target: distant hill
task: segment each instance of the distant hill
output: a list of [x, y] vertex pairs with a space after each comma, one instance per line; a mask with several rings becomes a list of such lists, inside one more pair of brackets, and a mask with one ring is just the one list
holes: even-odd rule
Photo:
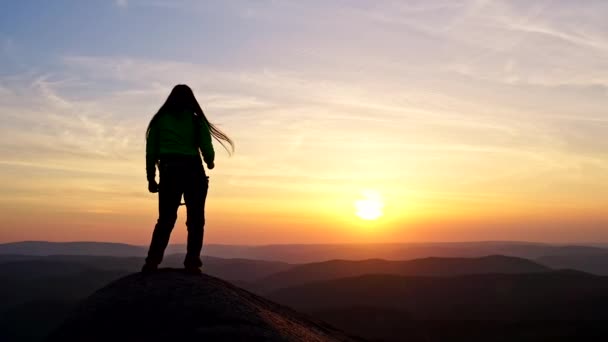
[[550, 255], [541, 257], [536, 259], [538, 263], [554, 268], [561, 268], [574, 269], [599, 275], [608, 275], [608, 253], [601, 253], [597, 254], [567, 255]]
[[402, 336], [407, 332], [428, 341], [499, 341], [510, 342], [604, 340], [608, 337], [608, 327], [604, 324], [608, 317], [608, 277], [601, 277], [573, 271], [556, 271], [534, 274], [505, 274], [473, 275], [450, 277], [409, 277], [390, 275], [368, 275], [321, 282], [282, 289], [268, 295], [270, 299], [318, 317], [340, 328], [360, 335], [371, 340], [394, 341], [409, 341]]
[[75, 255], [110, 256], [126, 257], [127, 256], [145, 256], [147, 251], [145, 247], [118, 243], [90, 242], [57, 242], [35, 241], [19, 242], [0, 244], [0, 254], [27, 255], [35, 256], [58, 255]]
[[[16, 261], [0, 261], [0, 312], [11, 307], [32, 300], [56, 300], [79, 299], [91, 293], [109, 282], [123, 275], [139, 271], [143, 263], [143, 258], [130, 257], [80, 256], [71, 255], [67, 256], [56, 255], [44, 257], [15, 257]], [[227, 259], [204, 257], [204, 271], [209, 274], [233, 281], [254, 282], [274, 273], [284, 271], [293, 265], [277, 262], [268, 262], [256, 260]], [[166, 257], [164, 265], [175, 267], [182, 267], [183, 255], [171, 255]]]
[[269, 260], [276, 260], [291, 263], [308, 263], [339, 259], [348, 260], [382, 259], [391, 260], [407, 260], [430, 257], [457, 257], [472, 258], [493, 255], [502, 255], [533, 259], [548, 255], [583, 255], [604, 254], [608, 253], [608, 249], [593, 246], [571, 245], [557, 245], [538, 243], [498, 241], [483, 242], [426, 243], [394, 243], [372, 244], [305, 244], [250, 246], [206, 245], [205, 253], [219, 257], [224, 257]]
[[556, 271], [534, 274], [486, 274], [449, 277], [414, 277], [390, 275], [368, 275], [314, 283], [277, 290], [267, 296], [273, 300], [307, 312], [356, 307], [367, 307], [388, 308], [407, 312], [412, 318], [424, 320], [431, 319], [504, 320], [553, 320], [608, 319], [608, 311], [603, 309], [608, 303], [608, 278], [570, 271]]
[[258, 282], [260, 288], [266, 290], [264, 291], [297, 285], [327, 280], [371, 274], [382, 274], [420, 276], [449, 276], [471, 274], [496, 273], [531, 273], [546, 272], [551, 269], [526, 259], [496, 255], [478, 258], [428, 258], [405, 261], [391, 261], [375, 259], [359, 261], [335, 260], [318, 263], [314, 263], [295, 266], [285, 271], [271, 275]]
[[150, 275], [134, 274], [118, 280], [98, 291], [82, 303], [70, 316], [62, 326], [51, 335], [49, 341], [208, 341], [352, 341], [355, 339], [324, 323], [314, 320], [294, 311], [271, 302], [216, 278], [204, 275], [188, 275], [180, 271], [167, 269]]
[[[17, 276], [40, 277], [47, 275], [57, 276], [87, 269], [112, 270], [120, 270], [131, 273], [139, 271], [144, 262], [144, 257], [125, 257], [103, 256], [75, 255], [28, 256], [20, 255], [0, 255], [0, 277]], [[271, 261], [240, 259], [226, 259], [207, 256], [203, 256], [204, 272], [225, 279], [233, 280], [252, 281], [257, 280], [275, 273], [283, 271], [293, 267], [293, 265], [281, 262]], [[183, 254], [166, 255], [162, 265], [168, 267], [182, 267], [184, 256]]]
[[[502, 256], [493, 256], [477, 258], [427, 258], [408, 261], [391, 261], [375, 259], [357, 261], [335, 260], [326, 262], [297, 265], [280, 262], [242, 259], [226, 259], [206, 256], [204, 260], [204, 272], [228, 280], [234, 284], [264, 294], [353, 334], [384, 341], [537, 341], [533, 338], [541, 331], [546, 340], [563, 340], [556, 337], [568, 336], [573, 340], [580, 340], [580, 331], [603, 335], [593, 319], [608, 319], [602, 308], [608, 303], [605, 278], [574, 271], [553, 271], [531, 260]], [[70, 255], [35, 256], [4, 254], [0, 256], [0, 341], [30, 342], [38, 341], [59, 324], [79, 301], [112, 281], [139, 270], [143, 262], [143, 256], [129, 257]], [[166, 255], [163, 266], [181, 267], [183, 254]], [[578, 251], [580, 259], [602, 260], [600, 254], [585, 249]]]
[[[305, 244], [252, 246], [206, 244], [203, 251], [204, 255], [226, 258], [233, 258], [277, 261], [291, 263], [305, 263], [318, 262], [337, 259], [354, 260], [376, 259], [397, 260], [406, 260], [429, 257], [480, 257], [490, 255], [503, 255], [534, 259], [549, 255], [554, 256], [608, 254], [608, 249], [592, 246], [561, 245], [521, 242], [496, 242], [422, 243], [366, 244]], [[147, 251], [147, 247], [113, 243], [81, 242], [59, 243], [37, 241], [39, 242], [20, 242], [4, 244], [0, 244], [0, 256], [8, 254], [31, 255], [72, 255], [129, 256], [144, 257]], [[185, 252], [185, 245], [169, 245], [166, 254], [181, 254]]]

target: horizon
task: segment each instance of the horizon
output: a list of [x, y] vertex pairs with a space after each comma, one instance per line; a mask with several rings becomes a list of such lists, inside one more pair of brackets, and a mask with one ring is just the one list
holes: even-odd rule
[[[522, 240], [518, 241], [500, 240], [467, 240], [465, 241], [426, 241], [404, 242], [349, 242], [327, 243], [293, 243], [259, 244], [235, 244], [213, 243], [207, 243], [204, 245], [241, 247], [258, 247], [281, 246], [316, 246], [361, 245], [428, 245], [435, 244], [439, 245], [444, 244], [499, 244], [544, 245], [570, 247], [582, 246], [583, 247], [596, 247], [608, 245], [608, 242], [575, 242], [557, 243], [537, 241], [526, 241]], [[0, 245], [7, 244], [32, 243], [75, 244], [82, 243], [86, 244], [90, 243], [126, 245], [137, 247], [148, 247], [148, 244], [135, 244], [117, 241], [69, 240], [54, 241], [50, 240], [19, 240], [15, 241], [0, 242]], [[169, 243], [168, 246], [185, 245], [185, 242]]]
[[[209, 119], [236, 141], [236, 153], [231, 157], [215, 142], [216, 168], [207, 172], [211, 179], [206, 209], [205, 244], [242, 245], [425, 243], [488, 241], [542, 241], [549, 244], [588, 244], [592, 241], [608, 241], [608, 119], [605, 112], [608, 107], [608, 3], [598, 1], [523, 3], [504, 1], [344, 1], [220, 2], [118, 0], [85, 2], [64, 0], [40, 3], [12, 2], [0, 15], [0, 175], [4, 182], [0, 194], [0, 242], [85, 240], [147, 245], [157, 218], [157, 198], [146, 189], [144, 134], [148, 123], [176, 83], [190, 84]], [[185, 211], [182, 207], [170, 243], [185, 244]]]

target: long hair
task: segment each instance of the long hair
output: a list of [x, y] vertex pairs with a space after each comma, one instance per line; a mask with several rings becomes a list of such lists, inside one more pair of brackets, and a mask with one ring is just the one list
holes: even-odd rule
[[[146, 131], [146, 138], [148, 137], [150, 128], [160, 115], [176, 115], [184, 111], [188, 111], [192, 112], [196, 119], [204, 121], [207, 125], [213, 138], [217, 140], [230, 155], [234, 152], [234, 142], [224, 133], [207, 119], [194, 94], [190, 87], [184, 84], [179, 84], [174, 87], [165, 102], [151, 120]], [[229, 149], [226, 144], [230, 145]]]

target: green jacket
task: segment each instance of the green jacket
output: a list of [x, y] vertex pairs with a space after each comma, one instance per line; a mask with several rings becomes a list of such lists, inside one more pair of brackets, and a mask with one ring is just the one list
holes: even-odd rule
[[187, 112], [182, 113], [177, 115], [160, 114], [151, 124], [146, 141], [146, 162], [147, 176], [148, 180], [154, 179], [155, 175], [155, 165], [160, 158], [164, 155], [178, 155], [197, 156], [201, 152], [206, 165], [213, 164], [215, 155], [210, 130], [205, 120], [195, 119], [191, 113]]

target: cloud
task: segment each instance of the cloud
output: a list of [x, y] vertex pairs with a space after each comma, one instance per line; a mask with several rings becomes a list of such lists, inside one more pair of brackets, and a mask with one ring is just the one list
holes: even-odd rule
[[[518, 159], [545, 161], [536, 157], [550, 150], [568, 154], [561, 143], [569, 129], [554, 132], [550, 122], [528, 109], [508, 108], [510, 104], [499, 98], [479, 97], [479, 93], [467, 94], [461, 91], [450, 93], [452, 89], [447, 86], [440, 92], [422, 92], [417, 84], [382, 86], [373, 84], [366, 87], [336, 80], [319, 83], [304, 72], [272, 70], [249, 71], [245, 70], [222, 70], [202, 65], [181, 62], [72, 56], [66, 59], [67, 66], [90, 78], [102, 77], [117, 80], [120, 85], [131, 90], [111, 92], [115, 103], [128, 99], [159, 104], [176, 79], [185, 79], [192, 85], [214, 120], [219, 120], [227, 131], [238, 137], [237, 143], [244, 153], [258, 154], [257, 162], [236, 166], [250, 171], [252, 176], [269, 174], [254, 165], [274, 160], [294, 167], [271, 174], [305, 175], [307, 171], [299, 160], [317, 154], [322, 149], [328, 158], [323, 160], [331, 166], [319, 173], [320, 177], [332, 176], [344, 166], [353, 165], [355, 151], [391, 151], [396, 154], [406, 153], [421, 157], [426, 154], [437, 155], [458, 152], [447, 159], [491, 153]], [[502, 100], [507, 107], [489, 112], [482, 107]], [[586, 120], [587, 116], [571, 116], [569, 120]], [[272, 149], [272, 153], [265, 155], [259, 152]], [[521, 116], [529, 113], [528, 120], [522, 121]], [[156, 108], [145, 103], [151, 113]], [[384, 175], [390, 177], [396, 170]], [[346, 154], [339, 158], [340, 150]], [[577, 152], [584, 151], [585, 144]]]
[[[398, 85], [387, 79], [387, 84], [353, 84], [337, 79], [320, 83], [306, 73], [286, 70], [223, 70], [193, 63], [122, 58], [72, 56], [65, 58], [66, 72], [64, 81], [50, 81], [48, 76], [35, 78], [30, 85], [47, 101], [46, 108], [55, 108], [61, 115], [48, 115], [49, 120], [62, 122], [64, 128], [61, 138], [66, 144], [74, 144], [80, 138], [73, 136], [75, 129], [64, 129], [74, 123], [83, 128], [88, 142], [93, 137], [99, 138], [90, 144], [92, 150], [103, 155], [112, 155], [109, 151], [129, 151], [126, 155], [136, 153], [126, 142], [138, 141], [137, 129], [119, 128], [118, 122], [133, 127], [132, 122], [143, 128], [149, 118], [175, 83], [184, 82], [191, 85], [214, 119], [250, 146], [264, 146], [264, 136], [277, 136], [277, 153], [294, 154], [309, 146], [331, 145], [337, 141], [347, 141], [363, 134], [380, 141], [379, 146], [420, 146], [422, 152], [423, 143], [450, 149], [456, 144], [476, 148], [477, 142], [483, 142], [486, 147], [519, 149], [522, 153], [523, 144], [535, 144], [546, 149], [552, 149], [559, 134], [545, 140], [545, 128], [548, 122], [528, 109], [514, 108], [490, 90], [480, 98], [478, 92], [468, 93], [451, 87], [447, 81], [439, 92], [423, 92], [424, 84]], [[69, 99], [82, 88], [83, 84], [96, 87], [97, 92], [90, 98]], [[502, 101], [508, 107], [493, 110], [491, 115], [482, 106]], [[595, 120], [586, 115], [570, 115], [569, 120]], [[530, 113], [530, 123], [520, 121], [521, 111]], [[523, 90], [517, 92], [523, 101], [527, 101]], [[76, 120], [65, 115], [77, 111]], [[105, 83], [113, 84], [105, 89], [96, 85]], [[122, 113], [139, 113], [127, 119]], [[314, 136], [310, 133], [315, 131], [326, 133]], [[256, 129], [251, 131], [250, 124], [256, 124]]]

